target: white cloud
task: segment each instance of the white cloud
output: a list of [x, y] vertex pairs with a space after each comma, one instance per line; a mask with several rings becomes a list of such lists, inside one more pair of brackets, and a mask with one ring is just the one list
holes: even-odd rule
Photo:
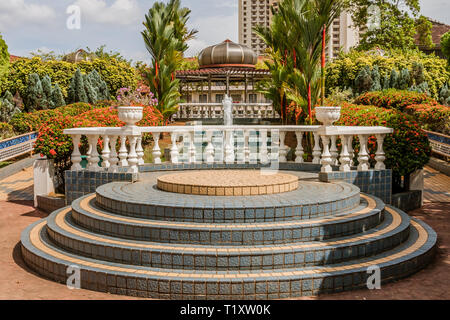
[[126, 25], [131, 25], [143, 19], [143, 14], [136, 0], [115, 0], [113, 4], [108, 5], [105, 0], [77, 0], [73, 5], [78, 5], [81, 9], [82, 21], [86, 21], [91, 22], [107, 24]]
[[25, 0], [0, 0], [0, 31], [2, 31], [19, 26], [39, 24], [49, 24], [56, 16], [55, 11], [50, 7], [46, 5], [31, 4], [26, 2]]

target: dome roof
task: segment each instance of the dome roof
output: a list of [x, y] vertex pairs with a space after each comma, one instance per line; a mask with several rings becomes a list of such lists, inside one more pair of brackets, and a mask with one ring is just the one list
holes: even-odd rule
[[208, 68], [231, 67], [241, 67], [254, 68], [257, 62], [257, 56], [254, 51], [247, 47], [233, 42], [229, 40], [226, 40], [219, 44], [205, 48], [199, 55], [199, 64], [200, 68]]

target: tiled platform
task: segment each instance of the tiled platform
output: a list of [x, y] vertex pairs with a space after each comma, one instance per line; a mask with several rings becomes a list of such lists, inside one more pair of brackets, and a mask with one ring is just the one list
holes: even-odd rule
[[188, 194], [211, 196], [250, 196], [281, 193], [293, 191], [297, 189], [299, 185], [298, 177], [290, 174], [277, 172], [268, 172], [263, 175], [261, 170], [209, 170], [195, 171], [166, 174], [157, 178], [157, 187], [161, 190], [175, 193]]
[[366, 287], [367, 268], [379, 266], [383, 283], [407, 276], [424, 267], [433, 256], [436, 243], [436, 233], [425, 224], [384, 203], [374, 196], [363, 194], [353, 185], [338, 181], [328, 183], [301, 180], [297, 190], [274, 195], [236, 196], [208, 196], [175, 194], [159, 190], [155, 187], [157, 177], [167, 172], [150, 173], [143, 182], [115, 182], [99, 187], [95, 193], [76, 200], [71, 206], [55, 212], [46, 219], [32, 225], [22, 233], [22, 252], [25, 262], [34, 270], [46, 277], [59, 282], [66, 282], [66, 267], [75, 265], [81, 268], [81, 288], [111, 293], [165, 299], [272, 299], [314, 295]]

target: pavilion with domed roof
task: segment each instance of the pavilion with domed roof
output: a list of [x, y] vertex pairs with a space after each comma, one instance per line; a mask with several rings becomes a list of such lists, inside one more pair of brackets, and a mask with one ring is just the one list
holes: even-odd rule
[[254, 51], [246, 46], [235, 43], [230, 40], [225, 40], [224, 42], [208, 47], [201, 51], [198, 58], [199, 69], [195, 70], [184, 70], [176, 72], [176, 76], [180, 81], [180, 89], [183, 100], [189, 103], [221, 103], [225, 94], [232, 97], [234, 103], [269, 103], [262, 94], [256, 91], [256, 82], [269, 78], [270, 74], [269, 70], [256, 69], [256, 65], [258, 61], [258, 57]]

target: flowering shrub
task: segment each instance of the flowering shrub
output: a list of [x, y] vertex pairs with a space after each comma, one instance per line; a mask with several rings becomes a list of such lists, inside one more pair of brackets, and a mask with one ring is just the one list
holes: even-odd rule
[[[81, 114], [77, 116], [64, 115], [60, 114], [44, 123], [40, 128], [34, 151], [37, 154], [45, 155], [49, 159], [53, 159], [57, 162], [65, 162], [69, 161], [73, 149], [71, 137], [63, 134], [64, 129], [83, 127], [121, 127], [126, 124], [119, 120], [117, 110], [110, 108], [104, 108], [100, 109], [94, 109]], [[141, 126], [159, 126], [162, 122], [162, 116], [159, 111], [150, 106], [144, 107], [144, 118], [137, 124]], [[84, 138], [80, 146], [82, 151], [87, 149], [87, 142]], [[144, 139], [144, 143], [149, 140]], [[100, 144], [103, 141], [99, 139]]]
[[142, 105], [151, 106], [155, 106], [158, 104], [158, 100], [154, 96], [154, 95], [147, 86], [141, 85], [135, 90], [128, 88], [122, 88], [118, 90], [117, 95], [117, 101], [120, 106], [138, 106]]
[[390, 109], [396, 109], [402, 112], [407, 106], [417, 104], [422, 104], [437, 105], [438, 102], [427, 95], [423, 93], [419, 93], [410, 91], [406, 91], [391, 89], [392, 90], [370, 92], [363, 94], [356, 99], [355, 104], [363, 105], [374, 106]]
[[69, 105], [50, 110], [42, 110], [34, 112], [28, 113], [21, 113], [14, 115], [9, 124], [13, 126], [14, 131], [18, 134], [23, 134], [25, 133], [39, 130], [40, 126], [50, 120], [55, 119], [62, 116], [76, 116], [94, 108], [91, 104], [83, 103], [77, 103]]
[[448, 135], [450, 135], [450, 107], [441, 105], [417, 104], [419, 105], [411, 105], [405, 108], [405, 112], [413, 117], [416, 121], [420, 123], [421, 127], [426, 130], [438, 132]]
[[[386, 155], [386, 159], [385, 163], [387, 167], [393, 170], [393, 185], [395, 191], [400, 188], [402, 176], [407, 176], [416, 170], [422, 168], [429, 160], [431, 153], [431, 148], [427, 136], [421, 129], [416, 121], [410, 116], [393, 109], [385, 109], [372, 106], [363, 106], [347, 104], [343, 104], [341, 112], [341, 119], [335, 124], [339, 125], [358, 126], [383, 126], [395, 129], [394, 133], [385, 138], [384, 148]], [[371, 162], [375, 163], [376, 143], [376, 138], [373, 136], [369, 138], [368, 146]], [[356, 151], [359, 151], [359, 144], [355, 142], [354, 147]]]

